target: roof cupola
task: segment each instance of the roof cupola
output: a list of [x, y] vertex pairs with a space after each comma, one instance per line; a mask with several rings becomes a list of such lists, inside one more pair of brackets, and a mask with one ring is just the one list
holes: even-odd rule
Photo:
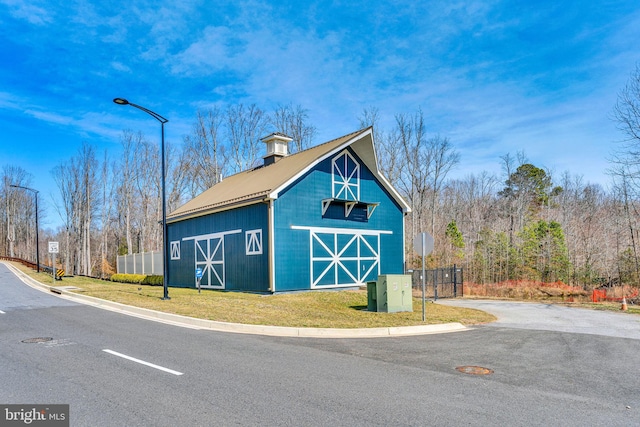
[[261, 139], [266, 145], [266, 154], [263, 158], [265, 167], [288, 155], [288, 143], [293, 139], [284, 134], [275, 132]]

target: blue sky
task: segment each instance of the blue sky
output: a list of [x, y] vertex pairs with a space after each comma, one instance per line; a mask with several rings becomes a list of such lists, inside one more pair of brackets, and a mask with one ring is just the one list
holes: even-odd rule
[[640, 59], [640, 4], [635, 0], [605, 1], [337, 1], [98, 1], [0, 0], [0, 165], [18, 165], [34, 176], [31, 185], [41, 192], [41, 201], [47, 206], [49, 226], [59, 222], [52, 201], [58, 196], [50, 170], [76, 153], [84, 140], [117, 157], [122, 129], [142, 130], [150, 139], [159, 137], [159, 123], [143, 113], [113, 104], [113, 97], [123, 97], [167, 117], [166, 140], [178, 144], [190, 131], [197, 109], [243, 103], [269, 110], [279, 104], [299, 104], [308, 110], [310, 122], [318, 128], [317, 144], [356, 130], [363, 108], [378, 107], [384, 129], [391, 129], [395, 114], [423, 111], [430, 133], [448, 137], [462, 156], [455, 177], [485, 171], [500, 175], [500, 156], [524, 151], [532, 164], [550, 169], [557, 177], [565, 171], [606, 187], [609, 180], [605, 173], [614, 143], [624, 138], [610, 118], [616, 97]]

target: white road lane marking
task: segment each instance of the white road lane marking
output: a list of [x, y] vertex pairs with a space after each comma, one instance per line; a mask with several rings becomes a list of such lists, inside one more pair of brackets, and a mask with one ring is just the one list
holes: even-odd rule
[[6, 314], [4, 311], [0, 310], [0, 314]]
[[166, 372], [179, 376], [184, 374], [183, 373], [173, 370], [138, 359], [114, 351], [109, 349], [103, 349], [104, 352], [123, 358], [129, 360]]

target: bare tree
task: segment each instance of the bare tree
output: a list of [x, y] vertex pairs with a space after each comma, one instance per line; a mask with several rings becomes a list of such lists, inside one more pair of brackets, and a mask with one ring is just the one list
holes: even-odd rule
[[228, 107], [226, 114], [226, 121], [229, 143], [229, 158], [231, 162], [230, 168], [233, 173], [237, 173], [248, 169], [257, 165], [262, 145], [259, 139], [265, 135], [268, 121], [268, 118], [264, 112], [254, 104], [246, 107], [242, 104]]
[[226, 151], [222, 139], [224, 116], [218, 108], [203, 111], [198, 111], [196, 115], [196, 121], [193, 126], [192, 134], [184, 137], [184, 147], [185, 159], [189, 166], [185, 171], [188, 175], [191, 185], [190, 192], [192, 197], [220, 182], [222, 178], [226, 173], [225, 169], [226, 159]]
[[70, 245], [66, 250], [73, 263], [73, 271], [77, 274], [91, 275], [94, 267], [92, 257], [92, 232], [94, 231], [95, 213], [99, 204], [99, 184], [97, 178], [98, 164], [93, 146], [85, 142], [81, 147], [76, 157], [71, 158], [68, 162], [58, 165], [53, 171], [54, 178], [61, 192], [63, 199], [63, 219], [67, 225], [67, 239]]
[[33, 259], [34, 250], [32, 242], [35, 237], [35, 204], [32, 195], [27, 193], [23, 190], [12, 188], [11, 185], [17, 185], [29, 188], [31, 180], [30, 174], [20, 167], [12, 166], [4, 166], [2, 172], [2, 180], [0, 190], [0, 198], [1, 204], [4, 208], [0, 213], [2, 217], [0, 228], [0, 237], [3, 242], [3, 255], [28, 259]]
[[430, 175], [431, 193], [431, 234], [435, 236], [435, 229], [436, 209], [439, 193], [448, 174], [460, 161], [460, 156], [458, 152], [454, 150], [448, 138], [437, 135], [429, 139], [427, 144], [428, 158], [432, 159], [433, 167]]
[[142, 133], [125, 130], [120, 137], [120, 141], [122, 148], [122, 154], [116, 166], [118, 179], [117, 190], [117, 208], [120, 213], [121, 229], [124, 233], [126, 248], [128, 254], [132, 254], [134, 250], [133, 243], [133, 229], [136, 219], [135, 211], [136, 207], [135, 200], [135, 187], [137, 180], [137, 176], [140, 171], [138, 168], [139, 164], [136, 160], [136, 154], [138, 147], [144, 139]]
[[99, 204], [99, 183], [97, 177], [97, 172], [99, 169], [99, 165], [95, 155], [95, 149], [90, 145], [86, 143], [81, 147], [80, 157], [81, 167], [83, 171], [82, 178], [82, 187], [83, 191], [82, 195], [83, 227], [84, 275], [92, 275], [93, 270], [91, 241], [96, 209]]
[[360, 128], [366, 128], [370, 126], [373, 128], [373, 135], [377, 153], [378, 167], [380, 171], [389, 181], [392, 185], [396, 186], [400, 179], [401, 172], [405, 165], [405, 159], [403, 156], [403, 150], [402, 145], [398, 143], [399, 139], [397, 129], [392, 133], [387, 133], [383, 131], [380, 123], [379, 110], [374, 107], [369, 107], [363, 111], [359, 119]]
[[272, 116], [272, 123], [277, 132], [283, 133], [292, 138], [290, 152], [295, 153], [310, 147], [316, 133], [316, 128], [308, 123], [308, 111], [299, 105], [293, 106], [291, 103], [286, 105], [279, 105], [275, 110]]
[[[429, 138], [427, 135], [422, 111], [418, 110], [414, 116], [408, 116], [401, 114], [396, 116], [396, 128], [398, 143], [404, 155], [402, 173], [399, 174], [398, 183], [401, 189], [411, 202], [414, 216], [417, 221], [417, 227], [426, 229], [425, 218], [429, 219], [428, 225], [432, 235], [436, 238], [436, 214], [439, 193], [448, 173], [460, 162], [460, 156], [453, 148], [448, 138], [437, 135]], [[411, 223], [415, 235], [416, 229], [416, 220]], [[446, 226], [447, 220], [442, 226]]]
[[631, 253], [631, 257], [634, 269], [635, 277], [640, 279], [640, 264], [637, 237], [638, 239], [638, 231], [637, 220], [639, 217], [637, 203], [632, 194], [631, 184], [632, 180], [621, 170], [616, 176], [614, 181], [617, 194], [622, 203], [622, 209], [624, 216], [624, 223], [627, 227]]
[[432, 161], [426, 148], [427, 142], [426, 130], [422, 113], [420, 110], [414, 117], [403, 114], [396, 115], [396, 130], [398, 138], [398, 144], [402, 147], [404, 159], [406, 166], [399, 178], [398, 182], [400, 189], [409, 200], [412, 207], [411, 219], [412, 235], [416, 234], [418, 229], [424, 229], [424, 216], [426, 212], [429, 175], [432, 167]]
[[190, 170], [192, 166], [185, 149], [179, 150], [173, 144], [167, 143], [165, 147], [166, 155], [166, 162], [168, 170], [167, 176], [168, 180], [167, 187], [168, 191], [167, 200], [167, 212], [171, 212], [185, 202], [184, 197], [190, 184]]
[[636, 277], [640, 276], [636, 222], [639, 217], [636, 204], [640, 193], [640, 64], [637, 64], [635, 69], [631, 74], [624, 88], [619, 92], [617, 100], [613, 110], [613, 119], [617, 124], [620, 131], [626, 136], [612, 158], [613, 167], [609, 171], [614, 180], [616, 193], [623, 208], [625, 220], [628, 229], [631, 254]]
[[627, 83], [618, 95], [617, 101], [613, 111], [613, 118], [618, 124], [619, 129], [626, 135], [626, 139], [628, 151], [626, 151], [628, 161], [636, 167], [640, 166], [640, 69], [640, 63], [631, 74]]
[[76, 212], [74, 209], [74, 199], [73, 195], [75, 190], [73, 176], [75, 172], [72, 164], [62, 163], [52, 169], [52, 175], [60, 193], [61, 199], [61, 204], [55, 205], [57, 211], [64, 224], [64, 247], [62, 259], [65, 264], [65, 270], [71, 272], [72, 258], [72, 238], [75, 238], [75, 234], [72, 235], [72, 228], [75, 221], [74, 216]]
[[161, 161], [158, 146], [145, 139], [141, 138], [135, 146], [135, 156], [136, 168], [134, 198], [137, 206], [136, 213], [136, 221], [138, 238], [137, 245], [137, 252], [143, 252], [150, 250], [156, 250], [161, 247], [161, 228], [158, 221], [161, 216], [162, 193], [161, 178]]
[[100, 278], [110, 277], [108, 276], [114, 272], [112, 266], [109, 262], [111, 256], [109, 241], [109, 237], [111, 233], [112, 221], [111, 222], [114, 205], [114, 193], [113, 170], [110, 163], [107, 151], [105, 149], [101, 170], [100, 182], [101, 186], [101, 206], [100, 221], [101, 225], [100, 236]]

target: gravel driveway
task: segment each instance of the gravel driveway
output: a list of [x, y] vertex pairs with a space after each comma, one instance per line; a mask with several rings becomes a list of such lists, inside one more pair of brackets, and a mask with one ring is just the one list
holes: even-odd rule
[[562, 306], [553, 304], [488, 300], [451, 299], [439, 299], [439, 304], [481, 309], [498, 317], [498, 321], [486, 326], [523, 329], [542, 330], [589, 334], [636, 339], [640, 341], [640, 316], [626, 313], [620, 313]]

